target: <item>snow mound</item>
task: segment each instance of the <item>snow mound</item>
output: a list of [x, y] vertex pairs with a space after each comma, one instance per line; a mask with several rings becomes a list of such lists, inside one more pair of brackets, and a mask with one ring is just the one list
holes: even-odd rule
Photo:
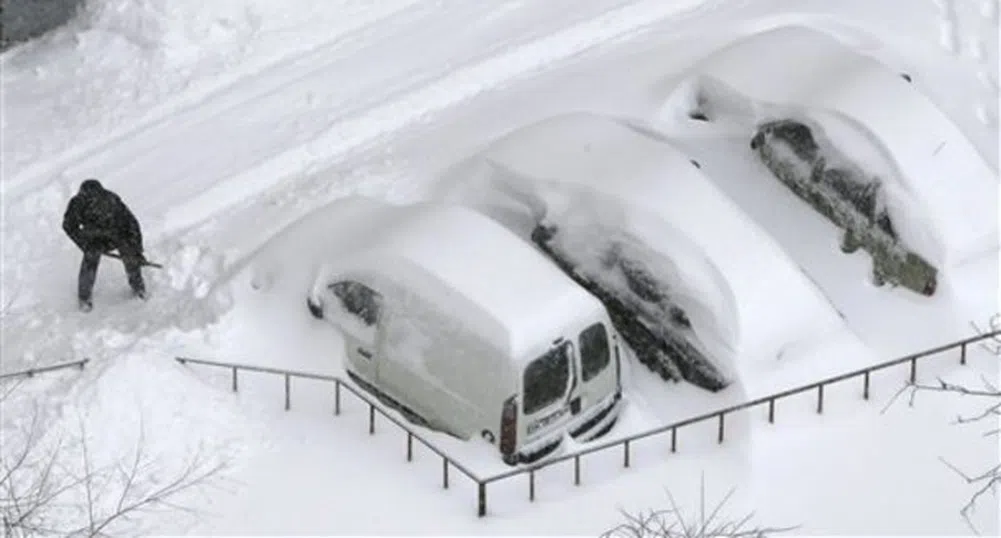
[[606, 116], [579, 113], [553, 117], [512, 132], [446, 172], [439, 195], [477, 207], [522, 235], [541, 215], [559, 215], [568, 222], [585, 220], [629, 231], [670, 262], [676, 276], [671, 280], [685, 302], [704, 315], [703, 330], [745, 360], [770, 359], [805, 334], [822, 336], [840, 328], [842, 323], [823, 297], [781, 250], [700, 172], [698, 166], [658, 135]]
[[[138, 2], [133, 0], [92, 0], [88, 4], [84, 13], [86, 23], [90, 30], [116, 35], [144, 51], [161, 53], [167, 62], [190, 59], [204, 53], [203, 49], [217, 50], [245, 40], [259, 30], [263, 16], [271, 15], [261, 9], [267, 6], [262, 2], [240, 2], [223, 0], [210, 2], [203, 2], [195, 0], [147, 0]], [[294, 13], [295, 8], [287, 7]]]
[[[804, 116], [820, 122], [832, 143], [864, 168], [888, 180], [892, 210], [902, 218], [901, 234], [917, 251], [942, 266], [955, 266], [998, 248], [998, 179], [968, 139], [933, 103], [899, 75], [872, 58], [852, 51], [830, 36], [811, 29], [794, 26], [775, 29], [740, 40], [700, 61], [680, 87], [666, 98], [659, 120], [671, 123], [683, 103], [711, 109], [711, 121], [731, 115], [754, 124], [783, 115]], [[770, 58], [767, 73], [760, 68], [760, 58]], [[824, 66], [824, 76], [817, 76], [817, 65]]]

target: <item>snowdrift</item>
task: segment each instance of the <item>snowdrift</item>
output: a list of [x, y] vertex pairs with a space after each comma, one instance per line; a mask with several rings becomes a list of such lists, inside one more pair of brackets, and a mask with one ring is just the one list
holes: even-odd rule
[[[712, 121], [735, 120], [753, 124], [746, 127], [749, 141], [755, 124], [785, 118], [813, 120], [823, 126], [824, 134], [838, 149], [868, 171], [886, 180], [889, 210], [905, 243], [939, 267], [955, 266], [998, 248], [998, 183], [995, 175], [963, 133], [929, 100], [904, 79], [874, 59], [855, 52], [824, 33], [803, 27], [783, 27], [742, 39], [702, 60], [667, 98], [659, 119], [670, 122], [679, 110], [701, 110]], [[760, 58], [769, 58], [767, 72], [760, 67]]]
[[438, 195], [477, 207], [527, 238], [539, 217], [568, 226], [622, 230], [649, 246], [674, 270], [668, 277], [681, 305], [693, 313], [692, 324], [704, 345], [732, 362], [739, 355], [742, 361], [776, 358], [786, 346], [805, 337], [827, 335], [841, 327], [841, 321], [818, 291], [780, 249], [701, 173], [697, 164], [656, 135], [612, 118], [584, 112], [553, 117], [514, 131], [446, 171]]

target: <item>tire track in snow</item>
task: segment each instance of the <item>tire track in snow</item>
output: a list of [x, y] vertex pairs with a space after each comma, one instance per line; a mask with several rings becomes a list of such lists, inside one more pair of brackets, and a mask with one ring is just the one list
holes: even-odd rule
[[224, 78], [213, 77], [176, 96], [152, 108], [135, 121], [121, 126], [101, 136], [77, 145], [53, 158], [28, 166], [3, 184], [5, 199], [13, 202], [36, 189], [43, 188], [63, 174], [75, 162], [127, 141], [137, 133], [170, 123], [176, 115], [195, 110], [212, 97], [228, 92], [234, 92], [233, 106], [252, 100], [278, 88], [266, 87], [260, 93], [256, 87], [245, 90], [240, 85], [247, 79], [259, 73], [273, 69], [289, 72], [314, 63], [335, 53], [340, 57], [356, 53], [364, 37], [387, 25], [404, 24], [422, 16], [429, 8], [419, 0], [399, 0], [392, 4], [384, 2], [381, 9], [371, 9], [366, 16], [355, 19], [340, 32], [336, 32], [328, 39], [301, 51], [276, 57], [272, 56], [246, 63]]
[[448, 74], [432, 83], [338, 122], [312, 141], [284, 152], [236, 175], [222, 180], [188, 202], [167, 212], [164, 227], [166, 232], [180, 231], [191, 227], [232, 206], [285, 180], [291, 170], [325, 166], [388, 135], [439, 111], [503, 83], [539, 70], [550, 63], [566, 59], [611, 41], [627, 37], [667, 18], [697, 11], [698, 6], [706, 7], [715, 3], [698, 0], [670, 3], [659, 0], [649, 0], [628, 5], [532, 42], [516, 47], [505, 53]]
[[939, 10], [940, 21], [939, 26], [939, 43], [942, 48], [948, 52], [955, 54], [960, 53], [959, 32], [959, 22], [956, 8], [954, 0], [934, 0]]
[[968, 58], [974, 62], [977, 67], [977, 77], [982, 86], [985, 97], [972, 104], [974, 115], [981, 124], [991, 126], [997, 119], [998, 82], [990, 70], [992, 52], [987, 45], [987, 41], [978, 27], [986, 27], [988, 32], [997, 32], [998, 0], [968, 0], [957, 5], [957, 0], [935, 0], [939, 15], [939, 45], [947, 52], [960, 58]]

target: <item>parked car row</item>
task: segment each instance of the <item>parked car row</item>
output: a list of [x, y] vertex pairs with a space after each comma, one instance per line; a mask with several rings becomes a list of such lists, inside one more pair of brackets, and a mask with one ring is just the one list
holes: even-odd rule
[[[494, 445], [508, 465], [535, 461], [559, 448], [567, 437], [584, 442], [606, 435], [615, 425], [623, 405], [622, 364], [626, 347], [648, 368], [667, 380], [685, 381], [712, 392], [724, 390], [738, 379], [733, 366], [742, 318], [741, 303], [812, 288], [803, 275], [768, 260], [782, 255], [759, 251], [753, 260], [728, 247], [751, 243], [780, 252], [754, 225], [733, 217], [729, 200], [710, 187], [699, 166], [649, 126], [595, 114], [568, 114], [514, 131], [451, 169], [459, 184], [482, 180], [467, 188], [481, 199], [446, 195], [439, 201], [383, 208], [388, 217], [371, 241], [323, 265], [308, 293], [307, 308], [314, 317], [331, 323], [343, 333], [350, 378], [415, 423], [462, 439], [481, 438]], [[842, 249], [847, 253], [861, 248], [872, 254], [875, 283], [890, 282], [929, 297], [938, 289], [938, 271], [930, 262], [904, 245], [886, 203], [883, 185], [851, 158], [824, 144], [817, 125], [793, 117], [758, 121], [747, 134], [748, 146], [775, 177], [843, 231]], [[783, 272], [770, 280], [742, 277], [733, 269], [758, 263], [763, 271]], [[711, 122], [714, 111], [709, 106], [690, 117]], [[483, 196], [489, 188], [507, 196]]]

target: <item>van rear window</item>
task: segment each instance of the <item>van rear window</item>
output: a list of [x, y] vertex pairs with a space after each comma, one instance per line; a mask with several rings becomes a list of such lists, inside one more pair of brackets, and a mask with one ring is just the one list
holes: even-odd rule
[[569, 341], [550, 350], [530, 363], [525, 369], [523, 379], [524, 396], [523, 413], [529, 415], [552, 404], [564, 396], [570, 380], [572, 347]]
[[581, 332], [579, 339], [582, 367], [582, 380], [587, 382], [606, 368], [610, 362], [609, 342], [604, 325], [599, 322]]

